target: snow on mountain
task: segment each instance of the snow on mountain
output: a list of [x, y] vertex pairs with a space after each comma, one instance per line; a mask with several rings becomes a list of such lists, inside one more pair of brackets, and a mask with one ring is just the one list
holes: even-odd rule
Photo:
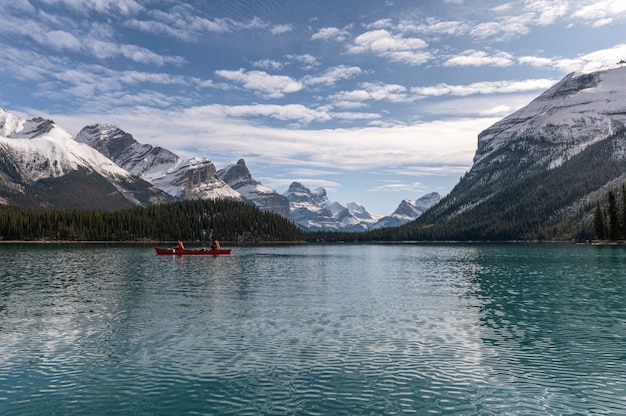
[[456, 215], [476, 206], [502, 188], [507, 181], [512, 183], [540, 171], [556, 169], [591, 146], [608, 138], [617, 132], [624, 130], [626, 125], [626, 99], [625, 95], [626, 75], [626, 65], [620, 64], [614, 67], [593, 73], [571, 73], [527, 105], [491, 126], [478, 135], [478, 144], [471, 170], [434, 211], [430, 213], [433, 218], [450, 210]]
[[38, 118], [26, 120], [9, 113], [4, 110], [0, 110], [0, 147], [11, 156], [23, 179], [34, 181], [51, 177], [59, 177], [83, 167], [107, 177], [115, 178], [119, 177], [128, 178], [131, 174], [118, 166], [99, 152], [88, 146], [75, 141], [70, 134], [49, 120]]
[[501, 120], [481, 133], [478, 140], [478, 148], [474, 158], [474, 163], [479, 165], [486, 160], [491, 164], [498, 160], [503, 161], [511, 152], [502, 153], [504, 149], [524, 151], [530, 149], [537, 150], [532, 154], [537, 158], [531, 161], [523, 160], [533, 166], [547, 165], [551, 168], [557, 167], [592, 144], [609, 136], [619, 128], [623, 128], [626, 122], [626, 102], [623, 92], [626, 81], [626, 66], [620, 65], [607, 70], [591, 73], [574, 73], [570, 74], [523, 108]]
[[166, 202], [168, 197], [148, 183], [134, 176], [88, 145], [76, 142], [71, 135], [52, 121], [41, 118], [25, 119], [0, 109], [0, 203], [27, 206], [46, 206], [64, 208], [117, 208]]
[[420, 216], [430, 208], [438, 203], [443, 197], [439, 194], [435, 192], [424, 195], [416, 200], [403, 200], [395, 211], [391, 215], [383, 217], [375, 223], [372, 227], [374, 229], [386, 227], [396, 227], [407, 223], [414, 220]]
[[613, 187], [618, 187], [624, 181], [626, 160], [626, 64], [621, 63], [613, 67], [590, 73], [571, 73], [527, 105], [491, 126], [478, 135], [478, 145], [472, 168], [446, 197], [417, 221], [422, 224], [439, 224], [444, 222], [462, 224], [465, 238], [501, 238], [507, 236], [513, 239], [579, 237], [583, 234], [596, 200]]
[[283, 195], [289, 200], [292, 220], [304, 230], [315, 231], [365, 231], [376, 221], [377, 217], [372, 217], [363, 206], [355, 203], [346, 204], [330, 201], [324, 188], [310, 189], [298, 182], [293, 182]]
[[[382, 217], [369, 214], [364, 206], [354, 203], [344, 204], [330, 201], [324, 188], [309, 189], [295, 181], [283, 196], [253, 179], [243, 159], [218, 171], [209, 159], [198, 157], [185, 160], [167, 149], [137, 142], [132, 135], [110, 124], [98, 124], [87, 126], [81, 130], [75, 138], [50, 120], [35, 118], [27, 120], [0, 109], [0, 168], [5, 167], [11, 172], [15, 171], [20, 178], [33, 182], [52, 177], [59, 177], [82, 168], [110, 178], [119, 177], [129, 181], [139, 177], [176, 199], [230, 199], [251, 201], [262, 210], [273, 212], [291, 219], [306, 230], [324, 230], [363, 231], [391, 224], [398, 225], [413, 219], [423, 211], [412, 201], [406, 201], [384, 222], [376, 223]], [[117, 189], [132, 199], [133, 192], [129, 192], [118, 184]], [[12, 189], [18, 189], [19, 185], [11, 185]], [[406, 204], [405, 212], [399, 210]]]
[[158, 188], [178, 199], [223, 199], [244, 200], [243, 196], [217, 177], [215, 167], [211, 161], [205, 158], [195, 157], [185, 161], [167, 149], [137, 142], [130, 134], [113, 125], [107, 124], [95, 124], [84, 128], [77, 134], [76, 141], [85, 143], [104, 154], [119, 166], [149, 182]]
[[289, 202], [285, 196], [279, 194], [274, 190], [263, 185], [259, 182], [253, 179], [243, 159], [239, 159], [236, 164], [230, 165], [217, 171], [217, 177], [229, 185], [230, 187], [238, 192], [262, 210], [272, 212], [280, 215], [286, 218], [290, 218]]

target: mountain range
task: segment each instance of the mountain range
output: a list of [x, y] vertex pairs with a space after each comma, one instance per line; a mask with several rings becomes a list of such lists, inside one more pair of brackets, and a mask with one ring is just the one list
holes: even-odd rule
[[310, 189], [295, 181], [282, 196], [254, 179], [242, 159], [218, 171], [209, 159], [196, 157], [185, 161], [167, 149], [139, 143], [129, 134], [112, 125], [100, 124], [85, 127], [75, 139], [51, 121], [40, 118], [27, 120], [0, 110], [0, 204], [53, 207], [90, 207], [112, 209], [132, 205], [147, 205], [182, 199], [225, 198], [245, 201], [265, 210], [287, 216], [306, 231], [366, 231], [377, 238], [398, 239], [519, 240], [572, 239], [589, 238], [594, 208], [609, 189], [618, 189], [626, 180], [626, 64], [622, 63], [593, 73], [571, 73], [525, 106], [480, 133], [472, 167], [447, 196], [428, 194], [416, 201], [402, 201], [394, 213], [382, 218], [371, 216], [364, 207], [356, 203], [342, 204], [330, 201], [324, 188]]
[[[283, 196], [253, 179], [243, 159], [218, 170], [208, 158], [194, 157], [186, 160], [164, 148], [140, 143], [130, 134], [111, 124], [96, 124], [84, 127], [75, 138], [53, 122], [42, 118], [25, 119], [0, 109], [0, 204], [62, 208], [92, 208], [115, 209], [136, 205], [145, 205], [188, 199], [228, 199], [251, 203], [263, 210], [275, 213], [292, 220], [304, 230], [315, 231], [325, 230], [360, 231], [405, 223], [414, 219], [442, 197], [437, 194], [430, 194], [417, 201], [402, 201], [397, 211], [386, 217], [380, 218], [370, 215], [364, 207], [355, 203], [343, 204], [329, 201], [323, 188], [310, 190], [295, 182]], [[305, 204], [304, 193], [309, 196]]]
[[109, 159], [88, 145], [77, 142], [73, 137], [50, 120], [39, 118], [26, 120], [0, 109], [0, 204], [23, 206], [117, 209], [139, 205], [150, 205], [174, 200], [171, 196], [145, 181], [121, 168]]

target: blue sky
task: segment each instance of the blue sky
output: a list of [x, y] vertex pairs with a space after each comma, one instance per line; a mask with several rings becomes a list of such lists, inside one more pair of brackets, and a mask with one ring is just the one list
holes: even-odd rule
[[325, 187], [332, 201], [361, 203], [373, 214], [390, 214], [403, 199], [416, 199], [431, 191], [447, 194], [471, 166], [480, 131], [525, 105], [571, 71], [592, 71], [626, 59], [626, 0], [315, 0], [152, 0], [5, 0], [0, 2], [0, 77], [0, 107], [28, 118], [38, 116], [50, 118], [74, 135], [89, 123], [112, 123], [132, 134], [139, 142], [162, 146], [184, 157], [201, 156], [211, 159], [218, 169], [244, 158], [254, 178], [282, 193], [293, 180], [312, 188]]

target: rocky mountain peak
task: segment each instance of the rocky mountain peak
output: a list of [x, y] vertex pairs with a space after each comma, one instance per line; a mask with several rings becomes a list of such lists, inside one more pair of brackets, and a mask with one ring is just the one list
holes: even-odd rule
[[477, 151], [469, 178], [489, 182], [498, 181], [506, 177], [517, 178], [539, 169], [553, 169], [583, 151], [592, 144], [609, 136], [626, 125], [626, 101], [622, 92], [626, 83], [626, 65], [590, 74], [570, 74], [527, 105], [496, 123], [479, 134]]
[[244, 159], [239, 159], [234, 165], [230, 165], [225, 168], [220, 170], [219, 177], [228, 184], [235, 189], [239, 186], [252, 183], [257, 183], [253, 179], [245, 163]]
[[76, 141], [88, 144], [106, 156], [112, 159], [116, 159], [128, 148], [138, 144], [132, 135], [111, 124], [94, 124], [83, 128], [76, 137]]
[[5, 137], [31, 139], [43, 135], [52, 131], [56, 125], [52, 120], [40, 117], [36, 117], [28, 120], [1, 109], [0, 112], [0, 136]]
[[217, 177], [215, 167], [211, 161], [205, 158], [195, 157], [185, 161], [169, 150], [147, 144], [141, 144], [130, 134], [111, 124], [95, 124], [83, 128], [76, 137], [77, 141], [85, 143], [106, 155], [119, 166], [137, 176], [151, 183], [165, 192], [176, 198], [191, 199], [203, 198], [210, 199], [222, 198], [235, 199], [242, 199], [242, 196]]

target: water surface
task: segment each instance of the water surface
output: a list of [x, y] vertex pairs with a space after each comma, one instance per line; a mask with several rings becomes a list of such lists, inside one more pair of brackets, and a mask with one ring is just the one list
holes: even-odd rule
[[234, 247], [231, 256], [156, 256], [149, 246], [4, 244], [0, 246], [0, 409], [2, 415], [214, 415], [219, 414], [332, 415], [422, 414], [461, 415], [590, 415], [622, 413], [626, 407], [626, 248], [564, 245], [407, 245], [311, 245], [268, 247]]

